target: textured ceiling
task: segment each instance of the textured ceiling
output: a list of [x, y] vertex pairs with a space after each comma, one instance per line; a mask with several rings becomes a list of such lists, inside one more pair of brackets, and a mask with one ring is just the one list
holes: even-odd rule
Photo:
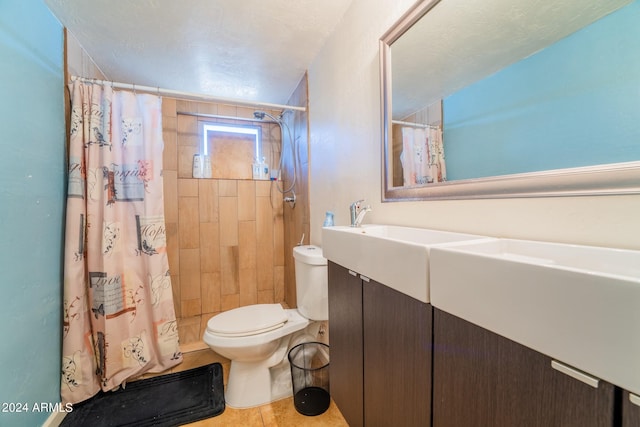
[[307, 69], [350, 5], [351, 0], [180, 0], [45, 0], [46, 4], [60, 21], [76, 38], [109, 80], [248, 101], [285, 104]]

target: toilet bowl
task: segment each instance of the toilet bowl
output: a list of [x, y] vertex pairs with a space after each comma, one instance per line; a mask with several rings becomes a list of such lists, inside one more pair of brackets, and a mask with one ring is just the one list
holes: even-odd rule
[[286, 355], [291, 347], [300, 343], [317, 340], [318, 321], [328, 319], [327, 275], [326, 262], [319, 247], [313, 246], [299, 246], [294, 248], [294, 254], [296, 271], [297, 309], [285, 309], [279, 304], [258, 304], [241, 307], [224, 312], [212, 317], [208, 322], [203, 338], [204, 342], [215, 352], [229, 359], [231, 363], [225, 395], [226, 405], [236, 408], [248, 408], [258, 406], [292, 395], [290, 371]]

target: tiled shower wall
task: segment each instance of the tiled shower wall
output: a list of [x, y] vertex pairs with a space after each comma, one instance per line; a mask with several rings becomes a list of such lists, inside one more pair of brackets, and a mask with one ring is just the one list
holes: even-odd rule
[[[201, 340], [208, 319], [216, 313], [249, 304], [281, 302], [285, 301], [285, 265], [283, 199], [269, 181], [261, 181], [234, 179], [191, 179], [193, 154], [200, 152], [202, 137], [198, 120], [217, 121], [180, 113], [190, 113], [252, 118], [254, 109], [217, 104], [185, 101], [163, 98], [163, 109], [165, 216], [169, 262], [181, 345]], [[263, 152], [270, 153], [272, 166], [277, 162], [280, 146], [280, 131], [277, 124], [263, 123]], [[250, 158], [246, 168], [252, 168]], [[229, 123], [233, 120], [217, 120]]]

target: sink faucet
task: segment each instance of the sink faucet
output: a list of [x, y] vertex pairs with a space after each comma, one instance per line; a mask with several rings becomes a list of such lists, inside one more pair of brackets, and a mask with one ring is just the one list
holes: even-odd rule
[[351, 227], [359, 227], [367, 212], [371, 212], [371, 207], [368, 205], [362, 208], [361, 204], [365, 200], [360, 200], [353, 202], [350, 206], [350, 218], [351, 222], [350, 223]]

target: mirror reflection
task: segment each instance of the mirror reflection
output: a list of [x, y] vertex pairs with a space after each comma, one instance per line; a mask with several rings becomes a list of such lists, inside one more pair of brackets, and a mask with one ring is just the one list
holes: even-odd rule
[[568, 1], [488, 0], [474, 7], [461, 0], [431, 0], [422, 3], [383, 38], [382, 50], [385, 110], [385, 189], [448, 185], [453, 181], [462, 181], [631, 162], [640, 160], [640, 57], [635, 54], [640, 46], [640, 0], [588, 1]]

